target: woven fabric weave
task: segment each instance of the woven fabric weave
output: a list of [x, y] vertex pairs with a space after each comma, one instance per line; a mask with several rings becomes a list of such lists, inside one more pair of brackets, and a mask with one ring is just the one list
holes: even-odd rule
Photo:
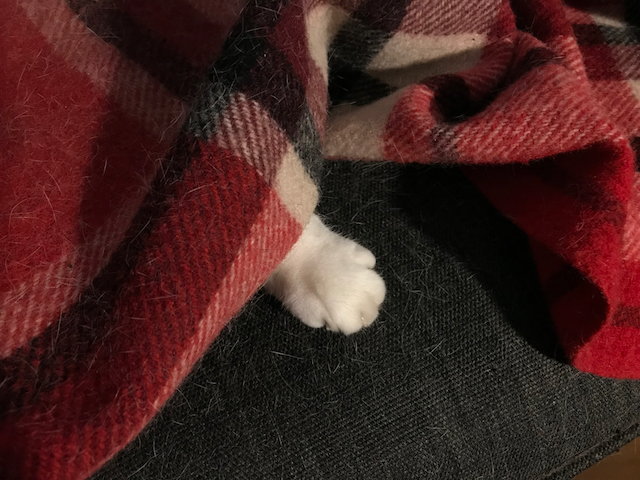
[[138, 437], [94, 475], [91, 480], [258, 479], [316, 480], [453, 480], [482, 478], [506, 480], [570, 480], [581, 471], [622, 447], [640, 433], [640, 382], [585, 375], [564, 362], [524, 234], [492, 207], [456, 167], [386, 164], [371, 167], [354, 162], [329, 163], [321, 184], [320, 214], [330, 215], [333, 228], [358, 240], [377, 255], [379, 270], [387, 282], [388, 298], [378, 320], [358, 335], [343, 336], [321, 329], [310, 329], [291, 316], [269, 294], [256, 295], [223, 331], [173, 397]]
[[315, 207], [323, 157], [350, 160], [461, 164], [493, 204], [528, 234], [559, 337], [570, 361], [580, 369], [606, 376], [640, 378], [640, 183], [633, 157], [640, 137], [638, 2], [586, 2], [479, 0], [470, 3], [409, 0], [294, 1], [182, 0], [163, 1], [9, 0], [0, 3], [2, 67], [0, 85], [2, 159], [0, 181], [0, 263], [5, 267], [0, 282], [0, 475], [9, 478], [76, 478], [86, 476], [131, 440], [160, 408], [221, 329], [258, 288], [292, 246]]

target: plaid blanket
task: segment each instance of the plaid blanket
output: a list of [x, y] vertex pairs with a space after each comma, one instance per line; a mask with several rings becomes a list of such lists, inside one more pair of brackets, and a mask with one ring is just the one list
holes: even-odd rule
[[504, 214], [527, 233], [563, 349], [576, 368], [604, 376], [640, 378], [640, 179], [633, 156], [640, 148], [640, 3], [634, 1], [486, 0], [467, 1], [395, 0], [240, 0], [1, 0], [0, 5], [0, 266], [0, 478], [58, 479], [85, 478], [133, 438], [165, 402], [225, 324], [239, 310], [291, 248], [314, 209], [323, 159], [458, 164]]

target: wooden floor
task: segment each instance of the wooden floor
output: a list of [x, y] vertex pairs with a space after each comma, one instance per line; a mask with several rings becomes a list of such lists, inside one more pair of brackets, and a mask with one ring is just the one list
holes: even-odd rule
[[627, 445], [617, 452], [607, 457], [597, 464], [575, 477], [574, 480], [640, 480], [640, 437]]

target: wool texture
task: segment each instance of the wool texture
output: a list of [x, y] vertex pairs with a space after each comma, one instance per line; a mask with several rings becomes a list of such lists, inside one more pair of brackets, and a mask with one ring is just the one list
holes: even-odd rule
[[570, 362], [581, 370], [609, 377], [640, 378], [640, 176], [635, 158], [640, 148], [640, 6], [636, 1], [478, 0], [471, 3], [421, 0], [252, 0], [165, 0], [8, 0], [0, 2], [2, 69], [0, 80], [0, 299], [0, 478], [84, 479], [127, 444], [164, 404], [219, 332], [266, 279], [296, 241], [316, 205], [323, 159], [459, 164], [493, 204], [527, 234], [559, 338]]

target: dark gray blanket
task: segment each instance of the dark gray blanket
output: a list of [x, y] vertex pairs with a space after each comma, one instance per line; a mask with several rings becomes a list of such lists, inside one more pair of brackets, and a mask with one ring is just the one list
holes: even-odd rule
[[568, 479], [638, 435], [640, 383], [603, 379], [579, 372], [565, 363], [538, 285], [525, 236], [499, 215], [456, 169], [332, 163], [324, 182], [321, 211], [339, 231], [359, 240], [377, 255], [379, 269], [388, 284], [388, 295], [381, 318], [361, 333], [348, 337], [306, 327], [292, 317], [268, 295], [258, 295], [217, 340], [201, 364], [142, 435], [101, 470], [93, 479], [339, 479]]

